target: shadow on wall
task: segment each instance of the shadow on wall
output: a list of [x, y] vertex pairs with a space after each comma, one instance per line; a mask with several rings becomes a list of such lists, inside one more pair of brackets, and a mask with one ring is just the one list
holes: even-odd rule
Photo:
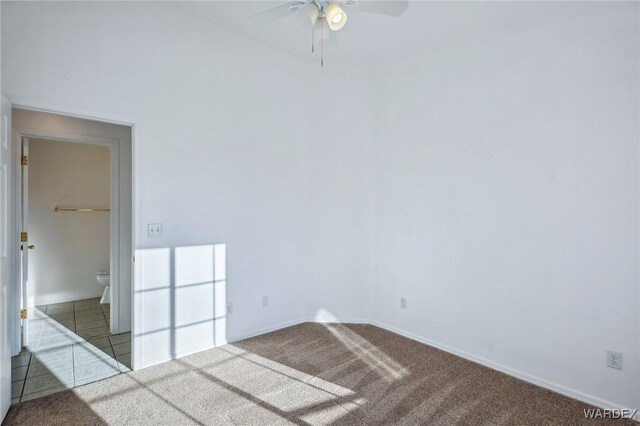
[[226, 244], [208, 244], [200, 245], [136, 250], [136, 265], [137, 288], [135, 292], [134, 329], [136, 349], [134, 353], [139, 363], [136, 368], [179, 357], [226, 343], [226, 308], [227, 304], [226, 291]]

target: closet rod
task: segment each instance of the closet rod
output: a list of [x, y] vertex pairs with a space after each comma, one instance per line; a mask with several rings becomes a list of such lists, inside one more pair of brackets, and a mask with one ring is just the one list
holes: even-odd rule
[[67, 208], [55, 207], [54, 210], [56, 212], [107, 212], [111, 210], [108, 208]]

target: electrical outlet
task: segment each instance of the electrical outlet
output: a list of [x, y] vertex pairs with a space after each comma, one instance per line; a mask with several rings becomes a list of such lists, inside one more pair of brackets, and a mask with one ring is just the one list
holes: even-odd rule
[[162, 224], [158, 223], [154, 223], [156, 224], [149, 224], [147, 225], [148, 229], [148, 237], [158, 237], [162, 236]]
[[263, 296], [262, 299], [262, 307], [264, 308], [268, 307], [269, 299], [268, 301], [268, 296]]
[[607, 350], [607, 366], [613, 368], [620, 370], [622, 370], [623, 366], [623, 357], [621, 352], [611, 351], [613, 350]]
[[232, 303], [228, 303], [227, 306], [227, 315], [231, 315], [233, 312], [233, 305]]
[[407, 298], [405, 297], [401, 297], [400, 300], [400, 308], [404, 310], [408, 309], [407, 308]]

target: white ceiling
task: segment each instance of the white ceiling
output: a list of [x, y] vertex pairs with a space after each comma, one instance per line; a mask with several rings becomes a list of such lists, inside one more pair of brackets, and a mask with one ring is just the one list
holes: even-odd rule
[[[335, 59], [372, 63], [397, 60], [432, 49], [498, 38], [510, 37], [519, 32], [555, 24], [602, 12], [607, 2], [573, 2], [569, 1], [545, 2], [523, 2], [515, 1], [495, 2], [483, 1], [461, 2], [410, 1], [408, 10], [400, 17], [384, 16], [358, 12], [357, 7], [345, 8], [349, 16], [347, 24], [338, 34], [338, 44], [327, 49], [325, 56]], [[266, 43], [297, 56], [310, 57], [311, 35], [310, 28], [304, 28], [294, 14], [266, 24], [258, 24], [244, 18], [287, 2], [259, 1], [205, 1], [174, 3], [176, 7], [246, 36]]]

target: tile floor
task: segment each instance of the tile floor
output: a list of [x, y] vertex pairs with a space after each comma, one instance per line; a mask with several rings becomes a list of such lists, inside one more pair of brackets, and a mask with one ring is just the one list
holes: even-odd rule
[[109, 329], [109, 304], [100, 305], [98, 298], [35, 307], [30, 313], [28, 349], [12, 358], [12, 403], [25, 401], [106, 378], [130, 370], [131, 346], [130, 333], [111, 335]]

